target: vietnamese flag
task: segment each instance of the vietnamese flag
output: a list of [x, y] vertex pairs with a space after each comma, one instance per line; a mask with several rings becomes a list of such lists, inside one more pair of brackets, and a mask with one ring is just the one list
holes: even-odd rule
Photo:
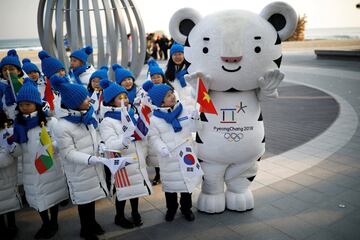
[[199, 83], [197, 97], [197, 101], [200, 105], [200, 112], [204, 112], [217, 115], [217, 112], [214, 106], [210, 96], [207, 91], [205, 86], [202, 80], [200, 79], [199, 78]]
[[51, 88], [51, 84], [49, 79], [46, 77], [44, 78], [46, 79], [45, 92], [44, 97], [45, 101], [49, 103], [50, 109], [50, 110], [54, 110], [54, 101], [53, 103], [54, 97], [53, 92]]

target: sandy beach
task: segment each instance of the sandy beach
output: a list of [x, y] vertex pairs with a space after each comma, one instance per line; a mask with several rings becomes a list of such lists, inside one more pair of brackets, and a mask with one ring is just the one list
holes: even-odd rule
[[[360, 39], [353, 39], [349, 40], [313, 40], [295, 41], [283, 42], [283, 53], [292, 52], [310, 52], [316, 49], [339, 50], [351, 50], [355, 49], [360, 50]], [[18, 54], [20, 59], [27, 58], [32, 59], [30, 60], [38, 64], [39, 60], [37, 55], [39, 51], [31, 50], [18, 50]], [[0, 58], [2, 58], [6, 55], [6, 51], [0, 51]]]

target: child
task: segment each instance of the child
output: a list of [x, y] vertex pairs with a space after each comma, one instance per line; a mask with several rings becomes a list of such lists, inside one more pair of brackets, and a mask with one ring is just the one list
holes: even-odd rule
[[170, 56], [165, 73], [166, 80], [169, 80], [174, 87], [175, 90], [178, 94], [180, 99], [182, 99], [184, 104], [192, 107], [195, 103], [195, 92], [193, 88], [187, 83], [184, 77], [187, 73], [187, 68], [190, 64], [185, 60], [184, 55], [184, 48], [181, 44], [174, 43], [170, 49]]
[[[30, 206], [36, 209], [39, 213], [42, 220], [42, 226], [35, 235], [35, 239], [50, 238], [58, 231], [58, 203], [68, 198], [68, 192], [60, 162], [56, 151], [52, 154], [49, 146], [41, 142], [40, 135], [42, 131], [42, 127], [45, 126], [52, 141], [51, 145], [56, 149], [56, 142], [53, 133], [57, 120], [53, 118], [46, 118], [45, 114], [42, 110], [42, 103], [39, 92], [33, 85], [32, 80], [24, 81], [24, 83], [17, 95], [18, 113], [15, 120], [14, 133], [15, 141], [17, 144], [12, 154], [16, 156], [22, 155], [23, 177], [23, 182], [26, 198]], [[44, 161], [42, 157], [47, 157], [46, 166]], [[38, 164], [39, 164], [47, 169], [40, 169]], [[51, 220], [49, 218], [48, 209], [50, 209]]]
[[[15, 107], [16, 107], [14, 94], [11, 88], [10, 81], [8, 74], [9, 70], [9, 73], [15, 75], [20, 78], [24, 75], [19, 58], [15, 49], [12, 49], [7, 52], [7, 56], [6, 56], [1, 60], [0, 67], [1, 86], [0, 88], [3, 93], [1, 94], [6, 97], [5, 98], [5, 105], [4, 110], [11, 120], [15, 118]], [[1, 101], [3, 101], [2, 98]]]
[[41, 99], [44, 99], [45, 93], [46, 82], [37, 66], [30, 61], [30, 59], [26, 58], [25, 57], [22, 61], [23, 65], [22, 70], [27, 74], [29, 78], [33, 80], [36, 84], [41, 96]]
[[[17, 186], [17, 165], [16, 161], [9, 153], [10, 145], [11, 143], [7, 141], [10, 136], [6, 136], [5, 128], [10, 127], [12, 121], [8, 118], [3, 110], [0, 110], [0, 123], [1, 137], [4, 144], [0, 144], [0, 235], [6, 239], [11, 239], [15, 238], [18, 230], [16, 226], [15, 219], [15, 211], [21, 208], [20, 195], [19, 197]], [[7, 226], [5, 220], [5, 216], [7, 219]]]
[[[62, 77], [67, 77], [65, 68], [62, 62], [61, 62], [57, 59], [49, 55], [46, 51], [42, 50], [38, 54], [39, 59], [41, 60], [41, 64], [42, 72], [44, 73], [46, 82], [47, 84], [51, 85], [50, 80], [50, 78], [54, 75], [56, 75]], [[60, 97], [59, 95], [55, 90], [52, 99], [48, 99], [46, 100], [51, 101], [53, 102], [48, 104], [53, 104], [53, 113], [55, 116], [58, 114], [60, 107]]]
[[[116, 194], [116, 209], [115, 224], [127, 229], [142, 225], [143, 224], [138, 209], [139, 197], [148, 195], [151, 193], [151, 189], [146, 169], [145, 160], [146, 143], [142, 141], [131, 142], [131, 135], [125, 134], [124, 127], [121, 121], [122, 116], [120, 111], [122, 106], [122, 100], [127, 109], [132, 120], [135, 122], [134, 113], [133, 109], [129, 106], [129, 100], [127, 96], [127, 91], [122, 87], [107, 80], [102, 80], [101, 85], [104, 90], [103, 94], [104, 100], [103, 100], [105, 111], [104, 118], [100, 125], [100, 134], [105, 143], [106, 148], [121, 151], [122, 157], [127, 156], [133, 156], [137, 157], [139, 162], [128, 165], [125, 168], [118, 171], [119, 176], [125, 176], [127, 181], [122, 182], [118, 186], [115, 182]], [[126, 219], [124, 214], [126, 199], [130, 199], [133, 223]]]
[[[178, 207], [177, 198], [177, 193], [181, 193], [180, 204], [182, 213], [187, 221], [193, 221], [195, 217], [191, 210], [192, 205], [191, 194], [192, 189], [188, 186], [183, 174], [182, 174], [177, 154], [172, 155], [171, 152], [180, 145], [191, 139], [191, 132], [194, 122], [191, 120], [193, 113], [190, 114], [188, 107], [183, 105], [177, 100], [173, 91], [168, 85], [162, 84], [154, 85], [151, 81], [146, 81], [143, 86], [144, 90], [148, 92], [148, 95], [151, 99], [152, 103], [156, 106], [150, 121], [151, 122], [149, 134], [149, 145], [154, 147], [158, 152], [161, 157], [159, 161], [161, 171], [162, 187], [165, 194], [167, 210], [165, 221], [173, 221]], [[201, 176], [195, 176], [191, 180], [195, 185], [201, 181]]]
[[141, 97], [145, 94], [144, 91], [135, 84], [135, 79], [132, 73], [118, 64], [114, 64], [113, 63], [112, 68], [115, 73], [115, 77], [116, 83], [120, 85], [125, 88], [128, 93], [128, 96], [130, 104], [135, 105], [139, 104], [139, 101]]
[[[163, 83], [169, 85], [173, 90], [173, 87], [168, 80], [165, 79], [163, 70], [160, 67], [154, 59], [149, 59], [148, 64], [148, 73], [152, 82], [155, 84], [161, 84]], [[160, 176], [160, 171], [158, 158], [160, 157], [156, 155], [156, 151], [154, 147], [148, 146], [148, 155], [146, 159], [147, 161], [147, 165], [149, 166], [153, 166], [155, 169], [155, 176], [152, 182], [152, 185], [156, 185], [160, 183], [161, 183]]]
[[108, 77], [108, 71], [110, 69], [106, 66], [102, 66], [101, 68], [93, 73], [90, 78], [89, 81], [87, 88], [90, 98], [91, 96], [92, 105], [94, 108], [96, 115], [98, 121], [101, 122], [102, 118], [100, 112], [100, 107], [102, 103], [102, 89], [100, 85], [100, 81], [103, 79], [107, 79]]
[[55, 90], [59, 91], [61, 95], [61, 108], [57, 117], [59, 118], [56, 130], [56, 134], [62, 159], [64, 170], [66, 176], [72, 202], [78, 205], [78, 209], [81, 226], [80, 236], [86, 239], [98, 239], [96, 235], [100, 235], [105, 232], [95, 219], [95, 201], [107, 197], [108, 193], [104, 177], [103, 166], [99, 165], [103, 160], [97, 157], [98, 145], [98, 138], [96, 129], [98, 124], [93, 114], [94, 110], [90, 105], [90, 98], [86, 89], [82, 85], [69, 83], [67, 78], [61, 77], [55, 75], [50, 79], [51, 83]]
[[87, 64], [87, 60], [89, 55], [92, 54], [93, 50], [92, 46], [87, 46], [87, 47], [77, 50], [71, 53], [70, 58], [70, 69], [69, 74], [72, 81], [73, 82], [80, 84], [86, 87], [88, 85], [90, 77], [95, 70], [93, 66]]

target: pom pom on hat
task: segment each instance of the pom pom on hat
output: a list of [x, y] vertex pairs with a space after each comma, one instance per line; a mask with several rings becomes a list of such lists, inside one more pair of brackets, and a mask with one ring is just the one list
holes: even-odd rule
[[148, 64], [149, 68], [148, 69], [149, 74], [150, 72], [150, 76], [152, 76], [156, 74], [158, 74], [164, 76], [164, 72], [163, 71], [155, 60], [151, 58], [150, 60], [149, 58]]
[[73, 57], [79, 59], [84, 64], [86, 64], [88, 58], [88, 54], [89, 55], [93, 53], [93, 48], [90, 46], [86, 46], [86, 47], [75, 51], [71, 53], [70, 57]]
[[158, 107], [160, 107], [168, 91], [172, 90], [171, 87], [166, 84], [154, 84], [150, 81], [146, 81], [142, 86], [145, 91], [148, 92], [148, 95], [151, 99], [152, 103]]
[[79, 109], [79, 107], [85, 100], [88, 96], [88, 92], [87, 91], [82, 85], [78, 84], [71, 84], [66, 77], [62, 77], [55, 75], [54, 75], [50, 78], [51, 84], [55, 90], [60, 92], [61, 98], [61, 104], [62, 104], [67, 108], [75, 110]]
[[134, 82], [135, 80], [135, 79], [132, 73], [128, 70], [124, 68], [118, 64], [114, 64], [113, 63], [112, 68], [115, 73], [115, 79], [118, 84], [121, 84], [122, 81], [127, 78], [132, 78]]
[[103, 89], [103, 102], [105, 106], [109, 105], [110, 102], [121, 93], [127, 93], [126, 89], [119, 85], [112, 82], [107, 79], [104, 79], [100, 81], [100, 85]]
[[42, 105], [42, 102], [40, 94], [38, 90], [34, 81], [29, 78], [25, 78], [24, 81], [24, 82], [18, 93], [16, 101], [18, 102], [16, 103], [25, 102], [31, 102], [38, 105]]
[[2, 74], [2, 68], [6, 65], [12, 65], [16, 67], [21, 73], [19, 75], [20, 77], [23, 76], [24, 73], [22, 71], [21, 64], [19, 58], [15, 49], [12, 49], [7, 52], [7, 56], [3, 57], [0, 64], [0, 76], [3, 77]]
[[26, 58], [25, 58], [22, 60], [23, 66], [22, 68], [26, 74], [28, 74], [32, 72], [39, 72], [37, 73], [41, 74], [40, 71], [37, 66], [30, 61], [30, 59]]
[[51, 78], [54, 74], [63, 69], [65, 70], [65, 68], [63, 64], [57, 59], [51, 56], [44, 50], [43, 50], [38, 53], [38, 56], [41, 61], [41, 65], [42, 71], [45, 75], [46, 77]]
[[99, 78], [100, 80], [103, 79], [107, 79], [108, 77], [108, 72], [109, 68], [106, 66], [102, 66], [102, 67], [93, 73], [90, 78], [90, 81], [95, 78]]
[[179, 52], [184, 53], [184, 49], [183, 45], [177, 44], [179, 43], [174, 42], [170, 49], [170, 56], [171, 56], [176, 53]]

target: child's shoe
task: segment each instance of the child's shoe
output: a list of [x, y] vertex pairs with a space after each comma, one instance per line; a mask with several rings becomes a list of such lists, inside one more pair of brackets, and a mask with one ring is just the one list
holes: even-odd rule
[[139, 213], [132, 213], [132, 215], [133, 221], [135, 226], [138, 227], [144, 224], [143, 223], [143, 222]]
[[168, 210], [167, 210], [165, 218], [165, 220], [169, 222], [174, 220], [175, 214], [176, 216], [176, 211]]
[[187, 211], [182, 211], [182, 213], [187, 221], [194, 221], [195, 219], [195, 217], [192, 211], [190, 210], [185, 210]]
[[130, 229], [134, 228], [134, 224], [128, 220], [124, 217], [119, 217], [117, 214], [115, 217], [115, 224], [122, 227], [126, 229]]
[[56, 234], [57, 230], [52, 227], [50, 223], [46, 224], [42, 224], [41, 228], [38, 231], [35, 235], [34, 238], [37, 239], [48, 239], [52, 237]]

